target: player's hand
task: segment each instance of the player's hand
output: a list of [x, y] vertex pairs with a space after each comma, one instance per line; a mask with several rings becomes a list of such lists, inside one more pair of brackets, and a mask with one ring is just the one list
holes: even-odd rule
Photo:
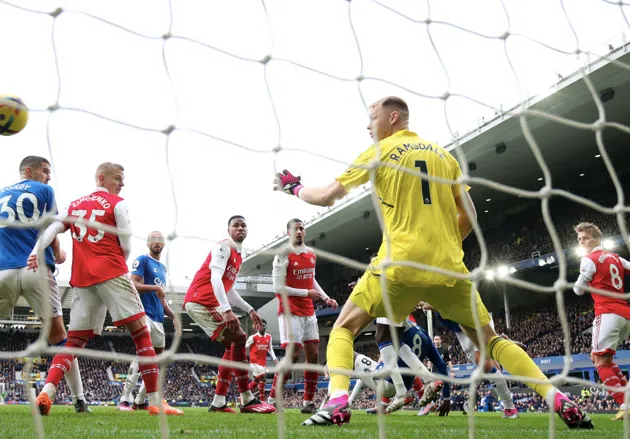
[[249, 314], [254, 326], [257, 331], [261, 330], [263, 325], [260, 317], [256, 312], [256, 311], [252, 309]]
[[235, 313], [231, 310], [225, 312], [224, 317], [225, 315], [225, 320], [226, 326], [230, 331], [235, 332], [239, 329], [239, 322], [238, 317], [234, 314]]
[[38, 268], [38, 261], [37, 254], [30, 254], [27, 260], [27, 263], [28, 269], [32, 270], [36, 272]]
[[295, 176], [288, 171], [285, 170], [280, 173], [276, 174], [276, 177], [274, 185], [274, 190], [282, 191], [288, 194], [297, 196], [299, 192], [303, 186], [300, 182], [302, 177], [298, 176]]
[[438, 416], [448, 416], [448, 414], [451, 410], [451, 401], [447, 399], [446, 399], [444, 400], [443, 400], [438, 410]]
[[164, 300], [165, 298], [165, 293], [163, 289], [158, 285], [155, 286], [155, 291], [157, 295], [160, 300]]
[[338, 304], [336, 300], [329, 298], [325, 300], [325, 304], [335, 310], [338, 308]]
[[431, 305], [426, 302], [422, 301], [420, 301], [416, 307], [424, 311], [433, 311], [434, 313], [435, 309]]
[[307, 297], [313, 300], [318, 301], [316, 300], [321, 300], [323, 299], [319, 291], [315, 289], [309, 289], [308, 292]]
[[54, 260], [55, 264], [62, 264], [66, 261], [67, 255], [65, 251], [66, 250], [60, 249], [59, 252], [54, 254]]
[[277, 366], [278, 362], [277, 358], [272, 361], [274, 361], [274, 365], [275, 363]]

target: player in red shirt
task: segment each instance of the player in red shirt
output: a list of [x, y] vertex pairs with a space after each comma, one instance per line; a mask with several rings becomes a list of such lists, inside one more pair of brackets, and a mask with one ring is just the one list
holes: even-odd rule
[[[328, 297], [315, 279], [315, 267], [317, 258], [314, 252], [303, 244], [306, 234], [304, 223], [299, 219], [291, 219], [287, 224], [287, 233], [289, 237], [291, 248], [286, 254], [276, 255], [273, 262], [273, 282], [274, 290], [279, 301], [278, 317], [281, 346], [285, 349], [290, 343], [294, 345], [292, 360], [293, 364], [297, 361], [303, 348], [307, 364], [318, 364], [319, 331], [313, 301], [322, 300], [329, 306], [336, 310], [338, 305], [336, 301]], [[302, 413], [315, 413], [316, 409], [313, 400], [316, 389], [319, 373], [314, 371], [304, 371], [304, 396]], [[275, 403], [276, 382], [279, 376], [275, 374], [268, 402], [271, 404]], [[283, 383], [289, 377], [289, 373], [285, 373]]]
[[[244, 216], [234, 215], [228, 221], [228, 239], [217, 242], [201, 267], [197, 272], [185, 296], [183, 307], [190, 316], [211, 339], [223, 343], [226, 349], [222, 360], [237, 362], [246, 364], [246, 345], [247, 336], [241, 327], [238, 318], [232, 310], [231, 305], [235, 305], [249, 314], [256, 328], [261, 327], [261, 320], [256, 312], [238, 293], [233, 287], [239, 273], [242, 262], [241, 249], [242, 243], [247, 235], [247, 225]], [[220, 364], [218, 372], [218, 380], [214, 398], [209, 408], [209, 412], [236, 412], [227, 405], [226, 397], [232, 375], [234, 373], [241, 398], [241, 413], [272, 413], [276, 411], [275, 407], [265, 403], [254, 397], [248, 386], [248, 368], [239, 369]]]
[[265, 333], [267, 321], [263, 319], [261, 330], [249, 337], [246, 343], [246, 348], [250, 348], [250, 366], [253, 372], [253, 380], [248, 386], [253, 393], [257, 385], [259, 390], [258, 398], [264, 401], [266, 381], [266, 365], [267, 353], [271, 356], [276, 365], [278, 361], [272, 345], [272, 338], [271, 334]]
[[[67, 348], [85, 348], [90, 337], [100, 334], [108, 310], [115, 326], [125, 326], [132, 336], [138, 356], [155, 358], [155, 353], [144, 318], [145, 313], [137, 291], [128, 272], [126, 261], [129, 255], [131, 231], [126, 203], [119, 195], [124, 185], [124, 168], [118, 164], [107, 162], [97, 168], [95, 178], [97, 187], [93, 192], [72, 202], [63, 217], [64, 222], [56, 221], [47, 228], [36, 245], [28, 260], [29, 267], [35, 271], [38, 267], [38, 253], [40, 248], [46, 248], [57, 234], [70, 230], [73, 241], [73, 257], [70, 284], [75, 289], [75, 296], [72, 300]], [[36, 400], [40, 410], [44, 415], [49, 413], [58, 384], [71, 366], [75, 355], [61, 353], [54, 356], [44, 388]], [[140, 364], [139, 369], [145, 383], [149, 400], [149, 413], [156, 416], [162, 410], [167, 414], [183, 414], [178, 410], [169, 410], [161, 406], [161, 399], [158, 390], [158, 365], [154, 362]], [[108, 232], [89, 226], [94, 223], [109, 227]], [[74, 222], [78, 220], [89, 224]], [[117, 234], [109, 233], [113, 229]]]
[[[603, 384], [613, 387], [619, 387], [626, 386], [627, 381], [620, 369], [613, 360], [617, 347], [630, 335], [630, 306], [624, 298], [607, 297], [593, 292], [591, 296], [594, 302], [594, 309], [595, 317], [593, 325], [592, 348], [591, 357]], [[579, 277], [574, 286], [575, 294], [583, 295], [587, 286], [619, 294], [624, 294], [624, 275], [630, 273], [630, 263], [617, 255], [603, 249], [601, 245], [602, 234], [599, 228], [594, 224], [585, 222], [577, 225], [575, 229], [580, 247], [585, 250], [586, 254], [581, 260]], [[629, 408], [624, 405], [624, 394], [621, 389], [616, 392], [609, 392], [616, 402], [621, 406], [621, 410], [614, 419], [622, 420], [625, 412]]]

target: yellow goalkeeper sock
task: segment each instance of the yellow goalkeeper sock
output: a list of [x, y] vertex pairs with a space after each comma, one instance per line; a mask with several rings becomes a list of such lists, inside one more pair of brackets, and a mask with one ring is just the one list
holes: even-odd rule
[[[333, 329], [330, 334], [327, 349], [327, 362], [329, 370], [336, 369], [347, 369], [350, 373], [353, 368], [354, 353], [353, 348], [354, 337], [351, 331], [341, 327]], [[350, 381], [350, 376], [332, 372], [331, 371], [330, 378], [331, 387], [330, 392], [331, 398], [336, 398], [348, 393]]]
[[547, 381], [544, 383], [525, 383], [545, 399], [549, 390], [553, 387], [546, 377], [529, 356], [526, 352], [510, 340], [507, 340], [499, 336], [491, 338], [487, 346], [487, 350], [490, 356], [497, 361], [514, 376], [522, 376]]

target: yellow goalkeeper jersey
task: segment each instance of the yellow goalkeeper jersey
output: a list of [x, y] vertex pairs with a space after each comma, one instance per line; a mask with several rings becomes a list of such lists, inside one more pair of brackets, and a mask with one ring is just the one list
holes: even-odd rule
[[[461, 176], [461, 168], [453, 156], [442, 148], [422, 139], [414, 132], [402, 130], [368, 148], [353, 163], [337, 180], [348, 190], [370, 181], [370, 170], [359, 166], [368, 164], [380, 155], [379, 160], [383, 163], [375, 171], [374, 188], [379, 199], [385, 227], [391, 241], [391, 261], [412, 261], [461, 273], [469, 273], [463, 262], [463, 250], [459, 231], [455, 199], [460, 193], [460, 186], [425, 180], [401, 170], [406, 169], [424, 172], [431, 176], [454, 180]], [[401, 266], [393, 266], [387, 269], [387, 281], [409, 285], [455, 285], [455, 278], [427, 270]], [[384, 232], [376, 265], [387, 256], [386, 236]]]

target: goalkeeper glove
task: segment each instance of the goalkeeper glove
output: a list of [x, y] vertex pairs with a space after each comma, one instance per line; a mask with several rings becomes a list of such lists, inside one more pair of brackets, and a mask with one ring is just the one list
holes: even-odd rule
[[302, 177], [298, 176], [295, 176], [288, 171], [284, 170], [276, 175], [275, 190], [279, 190], [283, 191], [288, 194], [298, 196], [299, 191], [304, 187], [300, 182]]

